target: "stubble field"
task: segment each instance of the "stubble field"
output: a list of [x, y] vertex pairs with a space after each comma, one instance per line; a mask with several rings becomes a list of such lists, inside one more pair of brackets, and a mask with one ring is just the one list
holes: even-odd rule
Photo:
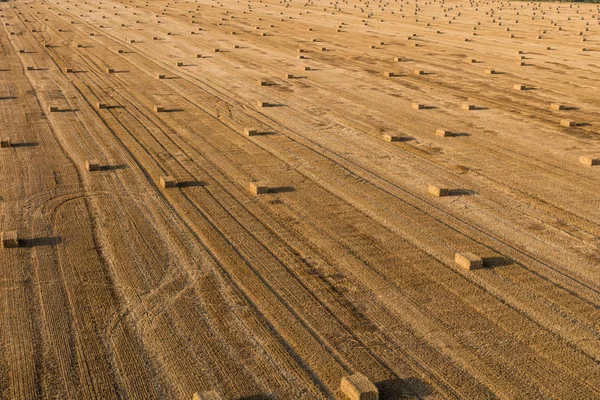
[[[342, 399], [341, 378], [360, 372], [376, 385], [381, 399], [417, 398], [600, 399], [600, 164], [600, 11], [598, 5], [488, 1], [233, 1], [14, 1], [0, 3], [1, 228], [5, 246], [0, 252], [0, 399], [191, 399], [193, 394], [214, 390], [227, 399]], [[468, 270], [455, 263], [455, 252], [480, 256], [485, 268]], [[17, 231], [18, 248], [8, 247], [10, 232]]]

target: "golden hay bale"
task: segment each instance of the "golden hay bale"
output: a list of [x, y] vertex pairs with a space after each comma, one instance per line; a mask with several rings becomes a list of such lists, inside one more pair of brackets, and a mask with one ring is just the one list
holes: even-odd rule
[[355, 374], [341, 378], [340, 390], [346, 395], [349, 400], [379, 400], [379, 392], [376, 386], [365, 376], [359, 373], [355, 373]]
[[428, 193], [432, 195], [437, 197], [441, 197], [448, 196], [449, 194], [449, 189], [443, 188], [433, 185], [428, 185]]
[[455, 263], [465, 269], [470, 270], [478, 269], [483, 268], [483, 260], [479, 257], [469, 252], [463, 253], [455, 253], [455, 257], [454, 259]]
[[19, 246], [18, 235], [16, 230], [12, 230], [14, 231], [6, 231], [2, 232], [2, 242], [3, 248], [16, 248]]

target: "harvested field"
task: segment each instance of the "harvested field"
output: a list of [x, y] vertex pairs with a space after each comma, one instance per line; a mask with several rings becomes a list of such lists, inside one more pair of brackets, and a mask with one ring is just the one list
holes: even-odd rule
[[600, 8], [599, 4], [399, 0], [395, 2], [236, 0], [140, 1], [13, 0], [0, 3], [0, 118], [4, 121], [0, 144], [1, 185], [0, 308], [0, 399], [119, 399], [447, 399], [600, 399]]

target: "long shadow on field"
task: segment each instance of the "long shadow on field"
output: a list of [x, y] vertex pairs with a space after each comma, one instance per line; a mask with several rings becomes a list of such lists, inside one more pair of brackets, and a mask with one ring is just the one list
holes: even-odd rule
[[19, 239], [19, 246], [22, 247], [28, 248], [42, 246], [53, 246], [57, 245], [63, 241], [60, 237], [39, 237], [37, 238], [23, 239]]
[[206, 186], [206, 183], [201, 181], [181, 181], [183, 182], [178, 182], [177, 186], [181, 188], [196, 187], [201, 187]]
[[20, 143], [13, 143], [12, 142], [11, 147], [15, 148], [19, 148], [34, 147], [39, 146], [39, 143], [37, 142], [24, 142]]
[[294, 192], [295, 190], [295, 188], [290, 186], [281, 186], [279, 187], [275, 187], [269, 188], [269, 193], [285, 193]]
[[467, 189], [450, 189], [448, 195], [451, 196], [468, 196], [475, 195], [478, 193], [477, 192]]
[[415, 377], [413, 377], [403, 380], [399, 379], [383, 381], [376, 384], [380, 395], [380, 399], [385, 400], [391, 400], [413, 398], [422, 398], [433, 394], [433, 392], [427, 383]]
[[114, 171], [123, 169], [127, 168], [127, 165], [125, 164], [118, 164], [114, 165], [108, 165], [100, 166], [99, 169], [101, 171]]
[[507, 258], [503, 257], [483, 257], [482, 260], [485, 267], [486, 268], [494, 268], [498, 267], [507, 266], [513, 264], [513, 261]]

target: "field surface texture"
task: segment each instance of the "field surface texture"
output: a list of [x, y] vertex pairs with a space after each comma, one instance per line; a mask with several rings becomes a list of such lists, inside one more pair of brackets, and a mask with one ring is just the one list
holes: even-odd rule
[[346, 1], [258, 0], [120, 1], [15, 0], [0, 3], [0, 231], [0, 399], [193, 399], [312, 399], [347, 399], [352, 381], [377, 388], [380, 399], [600, 399], [600, 5], [589, 4], [446, 0]]

